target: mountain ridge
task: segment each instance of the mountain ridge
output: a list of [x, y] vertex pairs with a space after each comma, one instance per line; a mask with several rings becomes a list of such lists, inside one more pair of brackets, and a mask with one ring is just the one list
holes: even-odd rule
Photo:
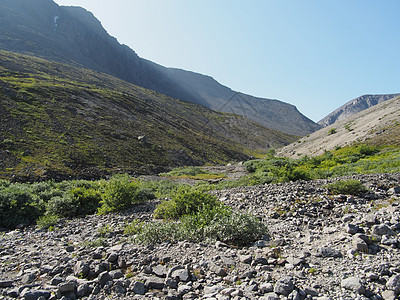
[[[231, 100], [232, 95], [242, 94], [220, 84], [211, 77], [199, 74], [193, 77], [182, 79], [183, 74], [188, 75], [187, 71], [179, 71], [167, 68], [139, 57], [134, 51], [125, 45], [121, 45], [114, 37], [110, 36], [93, 14], [82, 8], [59, 6], [51, 0], [3, 0], [0, 4], [0, 49], [33, 55], [70, 64], [79, 65], [112, 75], [132, 83], [184, 101], [200, 104], [212, 109], [223, 107], [223, 112], [233, 112], [249, 118], [265, 126], [284, 132], [300, 136], [311, 133], [321, 127], [300, 113], [297, 109], [292, 109], [292, 105], [280, 101], [254, 97], [246, 95], [247, 100], [259, 108], [257, 114], [248, 114], [248, 105], [240, 97], [233, 102]], [[274, 115], [281, 115], [281, 110], [292, 115], [284, 122], [272, 119], [270, 112]], [[238, 102], [244, 104], [245, 110], [234, 108]], [[270, 109], [273, 103], [274, 109]], [[207, 81], [207, 85], [202, 84]]]
[[304, 156], [316, 156], [339, 147], [349, 146], [353, 144], [362, 143], [376, 145], [381, 145], [400, 146], [400, 96], [398, 96], [365, 109], [342, 120], [338, 121], [296, 141], [278, 150], [278, 154], [285, 157], [298, 158]]
[[369, 94], [363, 95], [349, 101], [326, 116], [317, 123], [323, 127], [328, 126], [338, 121], [343, 120], [355, 114], [371, 107], [380, 103], [400, 96], [400, 92], [399, 94], [377, 94], [373, 95]]

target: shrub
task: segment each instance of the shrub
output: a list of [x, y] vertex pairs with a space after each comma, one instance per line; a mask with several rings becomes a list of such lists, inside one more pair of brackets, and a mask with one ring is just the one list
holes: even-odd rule
[[24, 224], [28, 225], [34, 222], [38, 216], [42, 213], [37, 202], [28, 188], [27, 185], [19, 184], [11, 184], [11, 185], [1, 190], [0, 191], [0, 227], [4, 227], [10, 229], [14, 228], [20, 224]]
[[98, 191], [92, 188], [76, 187], [69, 192], [72, 198], [76, 200], [78, 204], [78, 208], [77, 215], [83, 215], [92, 214], [96, 212], [98, 207], [100, 206], [101, 197], [101, 193]]
[[331, 135], [336, 133], [336, 131], [337, 133], [336, 128], [332, 128], [328, 131], [328, 135]]
[[51, 215], [57, 215], [57, 216], [70, 218], [78, 215], [78, 214], [80, 210], [80, 204], [78, 199], [74, 198], [70, 195], [68, 194], [64, 194], [66, 195], [53, 197], [47, 204], [46, 207], [46, 214]]
[[367, 189], [360, 181], [356, 180], [349, 180], [347, 181], [338, 181], [328, 185], [327, 186], [328, 191], [332, 194], [345, 194], [359, 196], [364, 194], [368, 191]]
[[37, 226], [40, 228], [47, 229], [57, 224], [60, 219], [57, 215], [45, 215], [40, 217], [39, 217], [36, 222]]
[[266, 225], [256, 218], [248, 214], [234, 212], [229, 208], [225, 206], [221, 206], [213, 209], [200, 211], [195, 214], [183, 216], [179, 221], [161, 222], [152, 222], [145, 224], [141, 224], [139, 229], [135, 224], [135, 231], [137, 241], [147, 244], [158, 243], [168, 241], [172, 242], [182, 240], [197, 242], [210, 240], [213, 241], [221, 241], [231, 245], [240, 246], [246, 246], [250, 245], [268, 233]]
[[140, 233], [142, 231], [145, 224], [145, 223], [139, 220], [135, 219], [131, 222], [131, 223], [126, 226], [124, 230], [124, 234], [133, 235]]
[[172, 195], [172, 199], [168, 201], [163, 202], [158, 205], [154, 212], [154, 217], [164, 219], [179, 219], [181, 216], [186, 215], [194, 214], [200, 211], [210, 209], [222, 205], [222, 203], [214, 196], [191, 187], [181, 187]]
[[121, 211], [129, 208], [132, 204], [141, 202], [145, 199], [140, 198], [138, 194], [139, 182], [133, 181], [127, 176], [118, 176], [111, 179], [105, 187], [101, 202], [102, 206], [98, 209], [98, 213], [103, 214], [110, 212]]

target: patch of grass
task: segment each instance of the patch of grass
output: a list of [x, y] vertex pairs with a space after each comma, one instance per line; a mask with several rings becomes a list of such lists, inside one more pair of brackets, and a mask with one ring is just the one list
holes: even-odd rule
[[40, 217], [39, 217], [36, 222], [37, 226], [40, 228], [45, 229], [49, 229], [49, 231], [51, 231], [50, 228], [54, 228], [54, 224], [55, 226], [59, 221], [60, 220], [59, 216], [55, 215], [45, 215]]
[[347, 181], [338, 181], [328, 185], [327, 186], [328, 191], [332, 194], [345, 194], [349, 195], [360, 196], [369, 191], [367, 189], [360, 181], [356, 180], [349, 180]]
[[219, 173], [211, 173], [199, 167], [179, 167], [181, 168], [176, 168], [169, 172], [160, 174], [162, 176], [170, 177], [175, 178], [185, 178], [199, 180], [221, 179], [227, 177], [223, 174]]

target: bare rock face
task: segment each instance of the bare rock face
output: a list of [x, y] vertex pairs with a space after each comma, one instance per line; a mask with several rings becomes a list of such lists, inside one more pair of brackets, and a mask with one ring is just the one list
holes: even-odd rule
[[[277, 299], [397, 299], [400, 295], [400, 199], [389, 192], [389, 187], [399, 184], [400, 173], [392, 174], [358, 175], [353, 178], [359, 180], [373, 192], [368, 198], [346, 196], [332, 197], [324, 187], [328, 180], [321, 180], [236, 188], [213, 192], [226, 204], [237, 210], [245, 210], [267, 222], [271, 240], [240, 248], [218, 242], [193, 243], [186, 241], [148, 245], [136, 244], [121, 229], [134, 219], [149, 220], [155, 203], [142, 204], [124, 213], [101, 216], [95, 215], [77, 219], [62, 220], [51, 233], [31, 226], [0, 234], [0, 293], [4, 298], [51, 299], [216, 299], [252, 300]], [[98, 227], [106, 225], [113, 230], [101, 246], [94, 246], [89, 243], [98, 240]], [[74, 246], [72, 252], [65, 251], [66, 243]], [[329, 181], [341, 180], [349, 178], [337, 178]]]
[[318, 124], [324, 127], [328, 126], [338, 121], [343, 120], [353, 115], [380, 103], [400, 96], [400, 94], [384, 94], [382, 95], [364, 95], [357, 98], [351, 100], [328, 115], [319, 121]]

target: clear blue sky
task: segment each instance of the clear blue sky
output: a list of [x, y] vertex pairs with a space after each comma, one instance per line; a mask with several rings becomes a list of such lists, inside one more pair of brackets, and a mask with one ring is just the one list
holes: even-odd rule
[[317, 121], [349, 100], [365, 94], [400, 93], [400, 0], [112, 0], [54, 0], [61, 5], [82, 6], [93, 13], [101, 22], [107, 31], [122, 43], [128, 45], [140, 56], [165, 66], [189, 70], [212, 76], [218, 81], [234, 90], [260, 97], [278, 99], [295, 105], [306, 116]]

